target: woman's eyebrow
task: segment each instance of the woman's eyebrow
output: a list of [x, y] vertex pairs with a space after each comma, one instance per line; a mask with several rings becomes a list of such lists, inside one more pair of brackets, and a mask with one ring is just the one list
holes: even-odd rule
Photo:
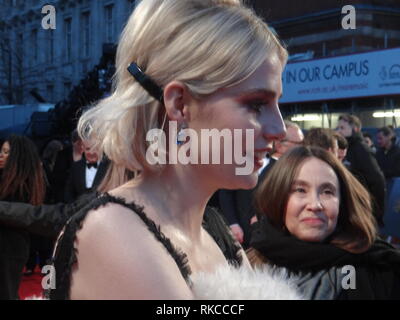
[[335, 190], [337, 189], [335, 185], [333, 183], [329, 182], [326, 182], [322, 184], [321, 187], [321, 188], [325, 188], [327, 187], [331, 188]]
[[306, 181], [302, 180], [294, 180], [293, 183], [293, 185], [297, 185], [306, 186], [310, 184]]
[[255, 96], [261, 96], [264, 98], [274, 98], [278, 95], [277, 94], [274, 90], [272, 90], [261, 88], [257, 89], [251, 89], [247, 91], [242, 92], [238, 94], [239, 98]]

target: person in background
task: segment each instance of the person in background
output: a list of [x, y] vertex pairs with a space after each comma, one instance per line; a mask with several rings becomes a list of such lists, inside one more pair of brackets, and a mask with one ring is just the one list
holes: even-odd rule
[[395, 144], [394, 132], [388, 127], [383, 127], [378, 130], [377, 137], [377, 143], [379, 148], [376, 154], [376, 158], [380, 167], [384, 174], [386, 179], [388, 179], [396, 177], [400, 177], [400, 147]]
[[[0, 169], [2, 169], [0, 181], [0, 200], [11, 202], [23, 202], [35, 205], [39, 205], [43, 203], [45, 196], [46, 188], [43, 169], [38, 152], [34, 143], [27, 137], [15, 135], [10, 135], [2, 145], [0, 153]], [[28, 233], [20, 229], [0, 225], [0, 299], [18, 299], [18, 291], [24, 267], [29, 257], [29, 251], [30, 241]]]
[[311, 128], [307, 133], [304, 139], [303, 144], [305, 146], [314, 146], [319, 147], [328, 151], [332, 153], [337, 157], [339, 157], [338, 152], [339, 147], [338, 146], [338, 141], [336, 138], [335, 133], [332, 129], [322, 128]]
[[400, 252], [390, 245], [377, 237], [376, 221], [373, 215], [369, 193], [332, 153], [321, 148], [311, 147], [298, 147], [285, 154], [273, 167], [256, 193], [257, 205], [260, 212], [265, 216], [255, 224], [250, 248], [246, 251], [253, 266], [270, 265], [276, 270], [283, 270], [289, 273], [306, 299], [326, 300], [400, 299]]
[[300, 127], [296, 123], [286, 120], [285, 119], [286, 133], [285, 138], [278, 140], [274, 141], [273, 149], [271, 157], [277, 160], [284, 154], [293, 148], [297, 146], [301, 146], [303, 142], [304, 135]]
[[335, 139], [336, 138], [338, 146], [338, 159], [343, 163], [346, 165], [344, 162], [345, 158], [347, 154], [348, 144], [347, 140], [340, 134], [336, 132], [334, 134]]
[[[58, 187], [54, 185], [53, 174], [54, 167], [58, 153], [63, 150], [63, 145], [61, 141], [53, 139], [46, 146], [43, 151], [41, 159], [45, 175], [46, 187], [46, 194], [44, 202], [48, 204], [55, 203], [55, 188]], [[41, 270], [51, 256], [51, 254], [53, 243], [53, 239], [49, 239], [35, 234], [30, 234], [30, 254], [26, 265], [26, 269], [24, 275], [28, 276], [34, 274], [37, 264], [38, 264]]]
[[82, 159], [83, 149], [83, 145], [82, 140], [79, 135], [76, 129], [71, 133], [70, 137], [63, 142], [63, 149], [57, 153], [57, 156], [52, 173], [52, 186], [54, 198], [54, 202], [65, 202], [65, 196], [66, 182], [70, 174], [72, 164]]
[[353, 115], [345, 114], [339, 117], [337, 132], [347, 139], [348, 145], [347, 155], [345, 159], [346, 165], [349, 169], [356, 177], [367, 189], [373, 198], [374, 215], [380, 225], [383, 225], [383, 217], [385, 204], [386, 190], [385, 178], [371, 150], [365, 143], [361, 133], [361, 122], [359, 118]]
[[83, 142], [84, 148], [84, 155], [81, 160], [74, 162], [72, 165], [69, 177], [66, 184], [65, 191], [65, 202], [72, 202], [85, 193], [89, 193], [97, 188], [98, 185], [102, 182], [103, 178], [107, 171], [107, 168], [109, 164], [109, 160], [94, 147], [93, 139], [88, 139]]
[[363, 134], [364, 140], [367, 145], [375, 155], [376, 152], [376, 146], [375, 148], [374, 143], [372, 137], [369, 133], [365, 132]]
[[387, 126], [391, 131], [392, 129], [393, 135], [393, 142], [395, 145], [400, 147], [400, 140], [397, 136], [395, 128], [393, 125], [389, 125]]
[[304, 136], [300, 128], [294, 123], [284, 119], [284, 123], [286, 128], [286, 134], [284, 138], [274, 142], [274, 149], [272, 145], [268, 146], [268, 152], [274, 154], [271, 156], [267, 156], [263, 161], [263, 165], [258, 171], [259, 177], [257, 186], [249, 190], [226, 190], [224, 189], [219, 191], [219, 201], [221, 211], [231, 229], [232, 232], [235, 237], [244, 248], [247, 248], [251, 237], [251, 224], [257, 221], [257, 215], [254, 209], [253, 203], [254, 199], [253, 195], [258, 186], [263, 180], [265, 176], [270, 169], [279, 158], [283, 154], [292, 148], [301, 144], [303, 140]]

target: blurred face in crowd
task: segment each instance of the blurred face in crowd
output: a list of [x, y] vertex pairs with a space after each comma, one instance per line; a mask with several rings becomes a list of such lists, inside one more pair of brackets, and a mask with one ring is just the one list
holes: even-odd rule
[[82, 153], [84, 150], [84, 148], [83, 143], [81, 139], [77, 139], [77, 140], [73, 142], [73, 146], [74, 152], [78, 153]]
[[284, 154], [293, 148], [302, 144], [304, 137], [304, 135], [300, 128], [294, 127], [287, 127], [287, 130], [285, 138], [276, 143], [276, 148], [278, 153], [282, 155]]
[[352, 135], [352, 127], [347, 121], [343, 120], [339, 120], [338, 125], [336, 131], [344, 137], [351, 137]]
[[373, 145], [373, 143], [371, 139], [369, 139], [371, 138], [367, 136], [363, 138], [365, 139], [364, 140], [369, 147], [372, 147]]
[[391, 138], [393, 138], [389, 135], [390, 136], [386, 136], [382, 133], [384, 132], [378, 132], [377, 137], [377, 143], [380, 148], [382, 148], [389, 149], [391, 145]]
[[336, 227], [339, 212], [340, 196], [340, 188], [337, 176], [332, 168], [322, 160], [313, 157], [305, 160], [300, 169], [293, 183], [292, 189], [287, 204], [285, 218], [285, 225], [288, 231], [300, 240], [312, 242], [322, 242], [333, 233]]
[[339, 152], [338, 141], [336, 139], [332, 139], [334, 140], [333, 143], [333, 147], [328, 150], [333, 153], [338, 159], [339, 157]]
[[342, 162], [343, 162], [345, 157], [346, 157], [347, 153], [347, 147], [346, 149], [342, 149], [338, 148], [338, 159]]
[[97, 150], [93, 149], [93, 147], [94, 143], [92, 141], [88, 140], [83, 142], [85, 158], [88, 163], [93, 163], [98, 162], [99, 158]]
[[0, 169], [2, 169], [5, 167], [7, 160], [9, 156], [10, 150], [10, 146], [8, 141], [5, 141], [2, 146], [0, 152]]

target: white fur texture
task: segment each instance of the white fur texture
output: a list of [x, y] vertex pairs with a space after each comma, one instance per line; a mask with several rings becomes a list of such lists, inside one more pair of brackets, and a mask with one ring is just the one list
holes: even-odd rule
[[213, 273], [201, 273], [193, 274], [191, 278], [193, 285], [192, 289], [196, 298], [200, 300], [301, 300], [302, 298], [298, 292], [293, 280], [289, 280], [285, 271], [274, 271], [268, 267], [259, 268], [252, 270], [244, 266], [238, 269], [231, 266], [221, 266]]
[[[293, 281], [288, 279], [286, 272], [281, 269], [278, 271], [272, 269], [267, 266], [253, 270], [244, 266], [240, 268], [235, 268], [231, 266], [221, 266], [213, 273], [202, 273], [192, 274], [191, 279], [193, 284], [192, 289], [196, 299], [201, 300], [301, 300], [303, 299], [297, 290], [297, 288]], [[42, 297], [33, 296], [25, 299], [27, 300], [47, 300]]]

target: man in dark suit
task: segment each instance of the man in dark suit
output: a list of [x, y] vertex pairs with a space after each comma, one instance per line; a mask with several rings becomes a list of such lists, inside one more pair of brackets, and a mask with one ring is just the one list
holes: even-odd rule
[[65, 191], [65, 201], [69, 203], [72, 202], [82, 195], [93, 191], [97, 188], [106, 174], [109, 165], [109, 161], [105, 156], [99, 157], [97, 150], [94, 150], [90, 141], [84, 141], [84, 154], [81, 160], [73, 163], [67, 183]]
[[256, 221], [254, 203], [254, 192], [264, 179], [268, 171], [279, 158], [281, 156], [292, 148], [302, 144], [304, 136], [300, 128], [295, 123], [285, 120], [284, 122], [287, 130], [286, 135], [283, 139], [274, 142], [274, 151], [271, 157], [266, 158], [264, 161], [264, 165], [259, 171], [259, 178], [255, 188], [248, 190], [219, 190], [219, 202], [220, 208], [229, 225], [234, 236], [245, 249], [248, 247], [251, 235], [251, 224]]
[[347, 154], [343, 163], [348, 167], [351, 172], [366, 188], [369, 192], [373, 200], [373, 213], [379, 225], [383, 227], [383, 217], [385, 205], [386, 189], [385, 179], [383, 174], [373, 153], [364, 141], [361, 131], [362, 124], [359, 118], [353, 115], [348, 114], [339, 115], [337, 132], [347, 139], [348, 145], [348, 149]]

